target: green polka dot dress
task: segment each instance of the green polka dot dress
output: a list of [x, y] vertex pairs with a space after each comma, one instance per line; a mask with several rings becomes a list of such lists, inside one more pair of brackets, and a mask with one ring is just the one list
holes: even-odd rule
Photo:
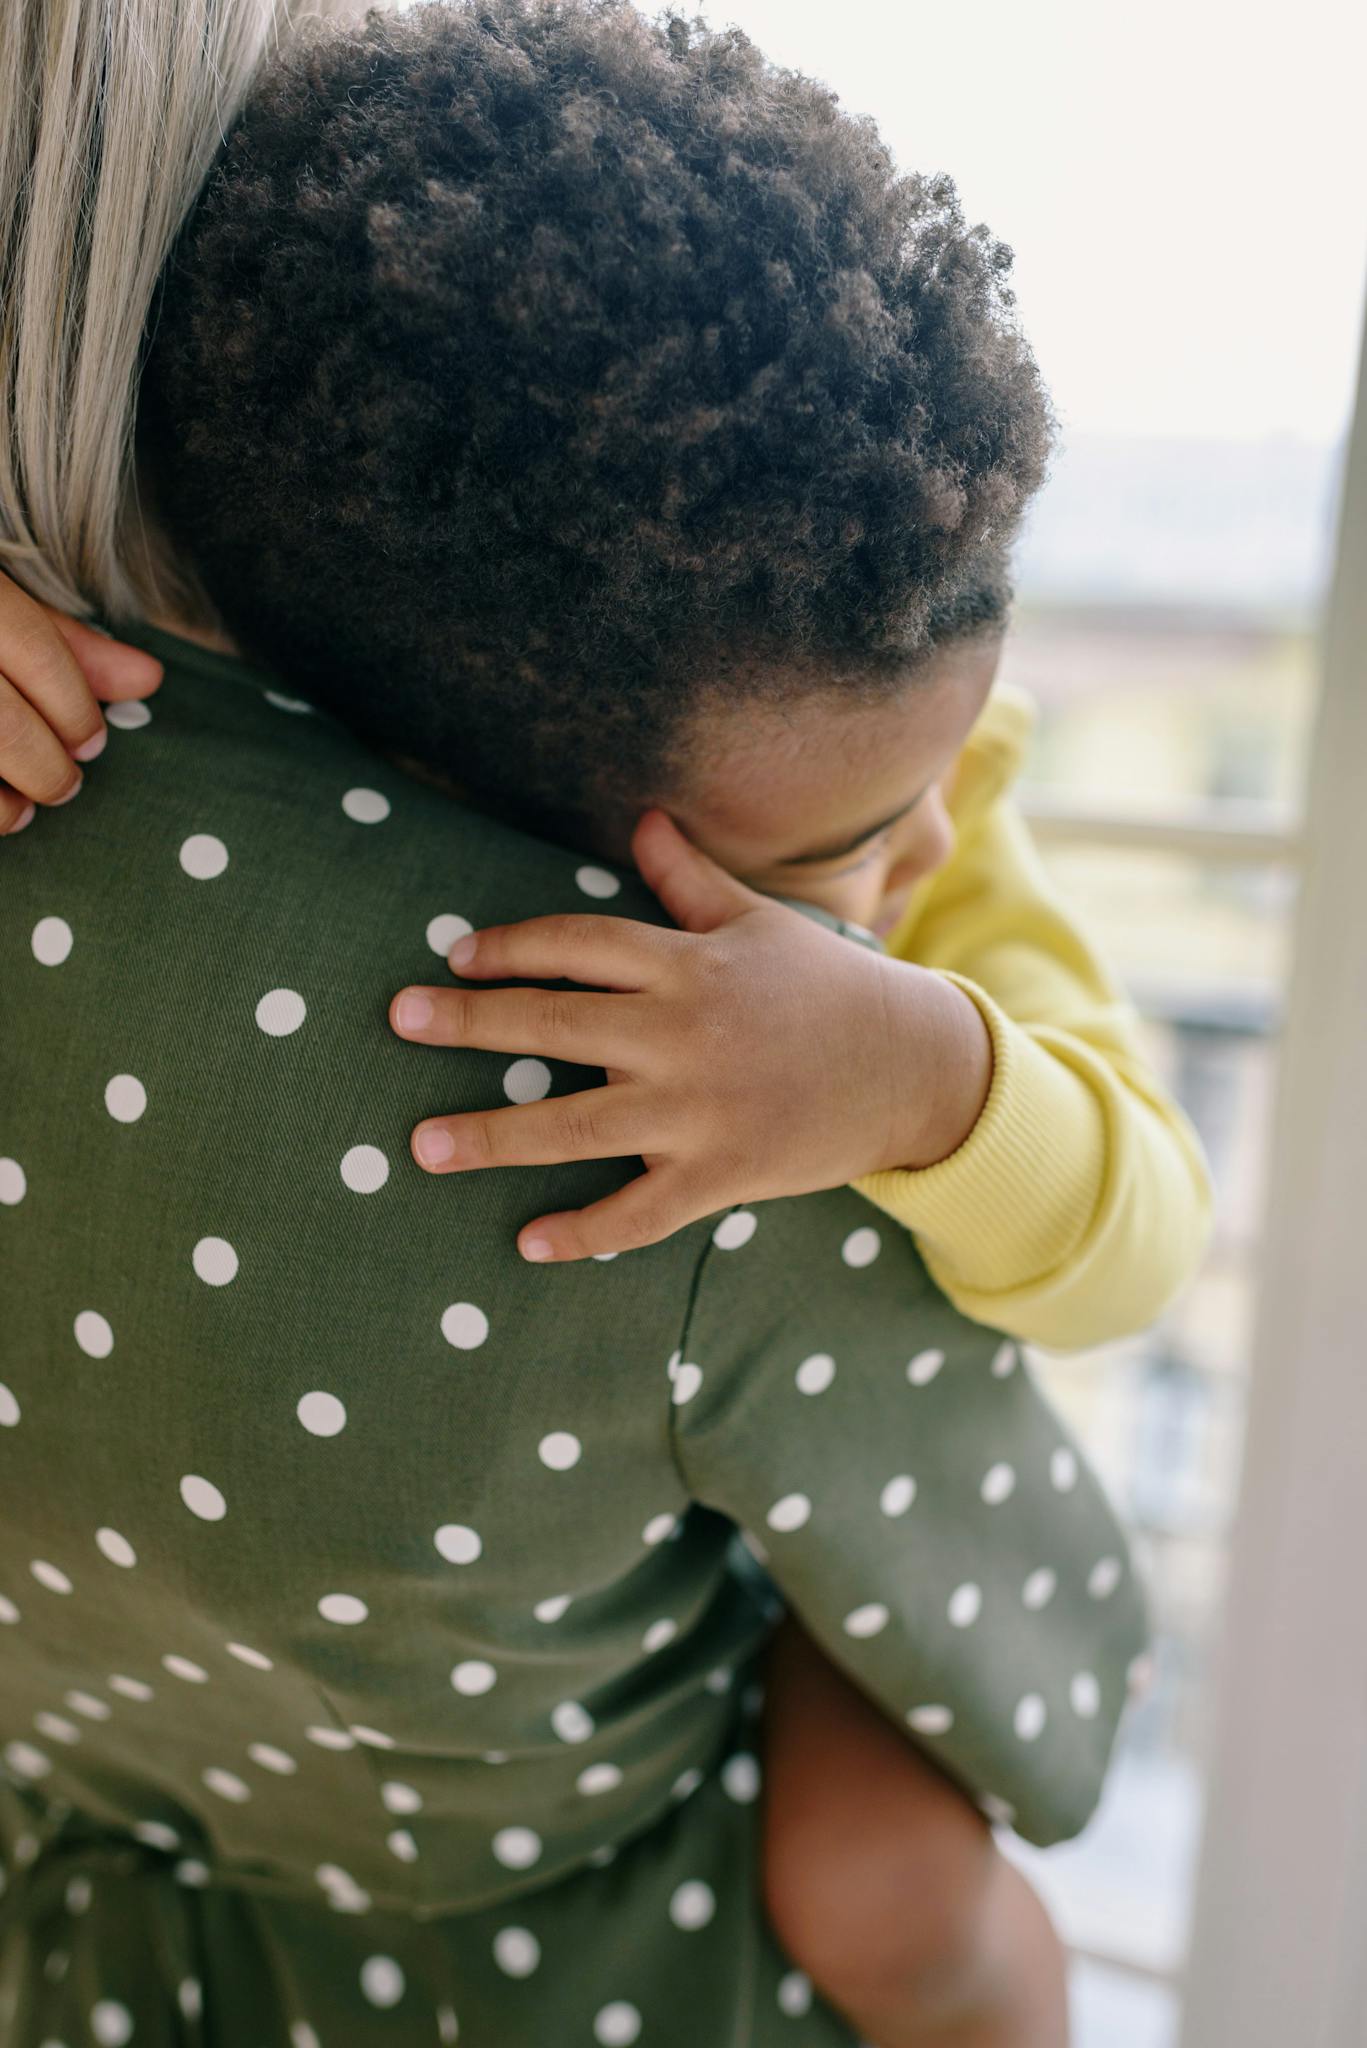
[[1039, 1843], [1073, 1834], [1093, 1809], [1145, 1627], [1118, 1526], [1012, 1344], [959, 1316], [930, 1283], [911, 1240], [849, 1190], [733, 1210], [627, 1256], [538, 1269], [517, 1256], [514, 1232], [535, 1212], [590, 1202], [640, 1169], [630, 1160], [430, 1179], [410, 1161], [407, 1135], [419, 1117], [574, 1091], [585, 1073], [552, 1061], [405, 1045], [386, 1025], [398, 986], [445, 978], [444, 951], [466, 927], [576, 908], [662, 921], [641, 883], [476, 815], [407, 777], [259, 672], [146, 630], [168, 678], [151, 704], [113, 707], [111, 746], [78, 802], [0, 853], [0, 2026], [7, 2047], [404, 2048], [458, 2041], [470, 2048], [802, 2048], [851, 2040], [766, 1933], [756, 1892], [758, 1658], [783, 1596], [840, 1665], [992, 1814]]

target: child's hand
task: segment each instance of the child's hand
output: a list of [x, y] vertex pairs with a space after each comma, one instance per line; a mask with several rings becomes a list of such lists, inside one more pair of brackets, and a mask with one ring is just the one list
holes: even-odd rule
[[36, 804], [58, 806], [77, 794], [83, 779], [76, 764], [94, 759], [106, 744], [107, 730], [96, 700], [121, 701], [149, 696], [162, 682], [162, 664], [141, 650], [117, 641], [39, 602], [0, 571], [0, 836], [23, 829], [33, 819]]
[[519, 1249], [530, 1259], [577, 1259], [647, 1245], [724, 1206], [836, 1186], [881, 1167], [930, 1165], [956, 1148], [974, 1124], [991, 1085], [991, 1041], [977, 1006], [951, 981], [851, 941], [738, 882], [690, 844], [661, 810], [639, 822], [632, 843], [637, 866], [682, 931], [586, 914], [547, 916], [487, 929], [451, 948], [450, 965], [462, 977], [569, 979], [616, 993], [517, 988], [480, 991], [427, 987], [402, 990], [391, 1005], [390, 1024], [405, 1039], [436, 1046], [464, 1045], [603, 1066], [608, 1086], [494, 1111], [429, 1119], [412, 1134], [414, 1159], [435, 1172], [640, 1154], [648, 1172], [587, 1209], [540, 1218], [519, 1232]]

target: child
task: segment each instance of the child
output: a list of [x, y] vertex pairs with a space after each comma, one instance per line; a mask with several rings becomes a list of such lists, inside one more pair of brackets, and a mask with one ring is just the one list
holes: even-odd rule
[[[607, 1090], [418, 1127], [414, 1156], [435, 1168], [640, 1153], [647, 1175], [582, 1218], [541, 1218], [518, 1234], [527, 1256], [599, 1256], [653, 1241], [725, 1204], [853, 1181], [916, 1234], [933, 1274], [957, 1305], [984, 1322], [1053, 1344], [1088, 1343], [1148, 1320], [1188, 1272], [1204, 1236], [1207, 1196], [1201, 1160], [1183, 1120], [1147, 1076], [1119, 993], [1044, 887], [1006, 791], [1023, 751], [1027, 714], [1004, 694], [987, 706], [1004, 607], [990, 602], [941, 623], [913, 690], [840, 699], [837, 674], [776, 705], [720, 689], [694, 722], [666, 802], [700, 852], [651, 811], [636, 827], [630, 850], [683, 932], [580, 918], [479, 934], [473, 960], [451, 952], [460, 975], [562, 977], [616, 991], [529, 1005], [524, 992], [417, 989], [396, 996], [394, 1028], [427, 1044], [463, 1042], [607, 1066]], [[782, 1938], [826, 1994], [880, 2047], [1058, 2043], [1064, 2030], [1057, 1956], [1029, 1896], [1000, 1862], [973, 1807], [791, 1636], [780, 1647], [770, 1725], [768, 1902]], [[45, 639], [30, 621], [10, 674], [12, 742], [0, 765], [19, 797], [53, 802], [77, 786], [29, 715], [48, 714], [70, 754], [99, 733], [90, 702], [76, 695], [50, 619]], [[831, 919], [888, 930], [892, 958], [861, 947], [834, 948], [772, 896], [800, 899]], [[843, 307], [849, 365], [878, 331], [855, 281]], [[944, 478], [920, 499], [954, 528], [953, 490]], [[926, 580], [965, 566], [948, 541]], [[621, 859], [627, 843], [619, 828], [598, 850]], [[1017, 482], [1026, 495], [1038, 479], [1025, 453]], [[439, 591], [430, 612], [443, 631], [450, 614]], [[928, 345], [953, 355], [953, 326]], [[428, 1152], [429, 1133], [450, 1141], [444, 1157]]]

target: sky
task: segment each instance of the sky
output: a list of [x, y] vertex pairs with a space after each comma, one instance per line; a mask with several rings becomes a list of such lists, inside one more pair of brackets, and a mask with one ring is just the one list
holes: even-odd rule
[[873, 114], [901, 169], [951, 173], [970, 221], [983, 220], [1015, 250], [1018, 308], [1065, 426], [1077, 432], [1257, 439], [1279, 433], [1332, 443], [1345, 429], [1357, 367], [1367, 253], [1367, 9], [1356, 0], [1296, 0], [1294, 7], [1241, 0], [938, 0], [934, 6], [879, 0], [720, 0], [696, 8], [714, 29], [735, 22], [775, 61], [821, 78], [850, 111]]

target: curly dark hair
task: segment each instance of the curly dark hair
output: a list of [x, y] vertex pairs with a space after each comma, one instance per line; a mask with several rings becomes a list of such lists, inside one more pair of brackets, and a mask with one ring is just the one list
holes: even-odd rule
[[745, 35], [667, 10], [653, 25], [624, 0], [429, 0], [410, 12], [310, 30], [262, 72], [176, 242], [150, 323], [139, 414], [139, 456], [158, 509], [243, 652], [283, 671], [371, 743], [417, 756], [532, 828], [588, 846], [597, 821], [664, 800], [688, 714], [710, 691], [768, 697], [839, 691], [863, 702], [901, 690], [938, 645], [1004, 621], [1011, 596], [1006, 549], [1050, 456], [1055, 420], [1006, 283], [1012, 251], [964, 218], [951, 178], [899, 175], [871, 117], [843, 113], [831, 89], [772, 64]]

